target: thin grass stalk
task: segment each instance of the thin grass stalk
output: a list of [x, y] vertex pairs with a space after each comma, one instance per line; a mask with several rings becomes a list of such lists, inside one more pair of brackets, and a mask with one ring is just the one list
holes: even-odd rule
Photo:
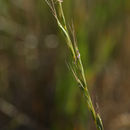
[[[76, 39], [75, 36], [74, 32], [74, 28], [72, 25], [72, 29], [73, 41], [70, 35], [69, 31], [67, 27], [66, 21], [63, 10], [62, 3], [64, 1], [60, 0], [57, 0], [57, 2], [59, 6], [59, 10], [58, 14], [57, 11], [55, 7], [55, 4], [53, 0], [45, 0], [49, 6], [52, 11], [53, 14], [56, 19], [57, 23], [61, 30], [65, 35], [66, 37], [66, 41], [67, 45], [70, 49], [72, 53], [73, 59], [73, 63], [75, 63], [71, 65], [71, 64], [68, 65], [74, 76], [81, 89], [86, 101], [88, 108], [90, 111], [92, 115], [94, 121], [96, 125], [97, 130], [101, 130], [105, 129], [103, 127], [102, 121], [100, 117], [99, 113], [96, 112], [93, 105], [90, 95], [88, 90], [87, 83], [85, 75], [85, 73], [81, 58], [79, 50], [75, 39]], [[78, 75], [80, 74], [81, 76]]]

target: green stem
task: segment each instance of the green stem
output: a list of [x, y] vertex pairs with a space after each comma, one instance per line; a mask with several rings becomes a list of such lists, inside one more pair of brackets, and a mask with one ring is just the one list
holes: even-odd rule
[[87, 103], [87, 105], [92, 115], [94, 121], [96, 125], [97, 130], [104, 130], [103, 126], [102, 121], [99, 114], [95, 112], [95, 111], [91, 98], [89, 93], [87, 89], [87, 87], [86, 87], [83, 92]]
[[71, 39], [69, 35], [69, 33], [66, 22], [63, 10], [62, 4], [63, 3], [59, 2], [59, 7], [62, 19], [63, 19], [64, 25], [64, 26], [60, 23], [58, 19], [57, 20], [60, 27], [66, 36], [68, 41], [68, 43], [67, 43], [71, 50], [74, 58], [74, 60], [76, 60], [76, 56], [73, 45]]
[[67, 28], [66, 22], [63, 10], [62, 3], [60, 1], [59, 4], [61, 15], [63, 19], [64, 24], [67, 30]]
[[[58, 24], [62, 30], [65, 34], [67, 38], [68, 43], [67, 43], [71, 50], [73, 54], [74, 58], [75, 61], [75, 58], [78, 59], [79, 63], [79, 67], [81, 71], [82, 76], [85, 87], [84, 87], [83, 91], [87, 104], [88, 107], [91, 112], [93, 118], [96, 125], [97, 130], [103, 130], [103, 125], [100, 117], [98, 113], [96, 113], [96, 112], [93, 105], [89, 92], [87, 86], [86, 77], [85, 79], [85, 74], [82, 62], [80, 55], [80, 53], [78, 52], [75, 53], [75, 51], [78, 51], [78, 47], [76, 45], [74, 50], [74, 48], [70, 37], [66, 23], [66, 22], [62, 6], [62, 4], [63, 3], [59, 2], [60, 11], [61, 15], [62, 18], [64, 23], [64, 28], [62, 25], [59, 21], [60, 20], [56, 20], [58, 21]], [[78, 56], [79, 54], [79, 58]]]
[[65, 35], [67, 39], [67, 44], [71, 50], [71, 51], [73, 55], [74, 59], [76, 59], [75, 51], [74, 51], [73, 47], [72, 42], [68, 33], [64, 27], [63, 26], [57, 18], [57, 22], [59, 26]]
[[[59, 7], [62, 20], [63, 20], [63, 25], [62, 23], [58, 17], [57, 13], [56, 12], [55, 7], [50, 7], [53, 6], [54, 6], [54, 1], [52, 0], [52, 5], [47, 1], [45, 2], [47, 2], [49, 6], [55, 14], [54, 15], [57, 21], [57, 23], [60, 28], [65, 35], [67, 40], [67, 45], [70, 49], [72, 53], [74, 60], [75, 62], [76, 60], [75, 64], [78, 63], [79, 67], [78, 65], [78, 70], [76, 71], [80, 70], [82, 77], [80, 78], [73, 70], [72, 68], [72, 71], [77, 81], [82, 87], [83, 93], [85, 97], [86, 102], [88, 107], [91, 112], [93, 119], [96, 125], [97, 130], [103, 130], [103, 126], [102, 121], [99, 114], [97, 113], [96, 112], [93, 105], [88, 89], [86, 79], [84, 70], [82, 62], [78, 48], [75, 42], [73, 45], [71, 38], [71, 35], [70, 37], [68, 29], [67, 27], [65, 18], [62, 6], [62, 4], [59, 0], [58, 4], [59, 2]], [[82, 81], [84, 82], [81, 82]]]

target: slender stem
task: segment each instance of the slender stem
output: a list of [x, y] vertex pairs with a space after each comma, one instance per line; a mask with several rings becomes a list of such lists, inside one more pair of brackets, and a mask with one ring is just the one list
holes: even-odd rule
[[69, 43], [67, 43], [71, 50], [74, 58], [76, 61], [76, 56], [73, 45], [71, 39], [69, 35], [69, 32], [67, 26], [66, 21], [63, 10], [62, 3], [63, 2], [57, 2], [59, 3], [59, 7], [61, 15], [62, 18], [64, 23], [63, 24], [65, 25], [62, 25], [58, 20], [58, 23], [60, 23], [60, 26], [67, 38], [68, 42]]
[[68, 33], [59, 20], [57, 18], [57, 22], [59, 26], [65, 35], [67, 39], [67, 44], [71, 50], [71, 51], [73, 55], [74, 59], [76, 59], [76, 57], [75, 52], [73, 47], [72, 42]]
[[[68, 28], [67, 27], [65, 18], [62, 6], [62, 4], [63, 3], [59, 2], [60, 9], [62, 18], [64, 23], [64, 28], [60, 23], [60, 26], [62, 30], [65, 34], [67, 38], [69, 43], [67, 44], [69, 45], [72, 52], [74, 56], [74, 61], [75, 59], [75, 55], [77, 55], [77, 58], [79, 62], [79, 68], [81, 71], [82, 76], [85, 87], [84, 85], [83, 90], [85, 91], [83, 91], [87, 104], [88, 107], [91, 112], [93, 118], [96, 125], [97, 130], [103, 130], [103, 127], [101, 119], [98, 113], [96, 113], [96, 112], [93, 105], [89, 92], [87, 86], [86, 77], [85, 79], [85, 74], [81, 58], [80, 56], [78, 58], [78, 55], [80, 55], [79, 51], [77, 45], [75, 45], [75, 49], [72, 48], [74, 48], [69, 34], [68, 32]], [[78, 54], [75, 54], [75, 52], [76, 50], [77, 51], [76, 53]]]
[[[65, 27], [66, 27], [67, 27], [65, 18], [62, 6], [62, 4], [63, 3], [59, 2], [60, 9], [62, 18], [63, 18], [64, 23]], [[66, 28], [66, 29], [67, 29], [68, 28]]]
[[[84, 70], [82, 62], [80, 55], [80, 53], [78, 49], [78, 47], [75, 41], [75, 40], [74, 38], [74, 43], [72, 43], [71, 37], [68, 30], [64, 14], [62, 6], [62, 2], [60, 1], [58, 1], [61, 17], [63, 21], [63, 25], [62, 23], [58, 17], [58, 16], [55, 9], [54, 2], [55, 1], [51, 0], [52, 1], [52, 5], [51, 6], [49, 2], [47, 1], [49, 0], [45, 0], [48, 4], [50, 8], [51, 8], [55, 15], [54, 15], [57, 21], [57, 23], [60, 28], [65, 35], [66, 36], [67, 44], [67, 45], [70, 49], [72, 53], [75, 63], [75, 65], [77, 69], [75, 72], [72, 67], [70, 67], [75, 78], [78, 83], [80, 84], [83, 91], [84, 96], [88, 107], [92, 115], [94, 121], [96, 125], [97, 130], [103, 130], [103, 126], [102, 121], [99, 114], [97, 113], [96, 112], [93, 105], [92, 100], [89, 93], [87, 85], [87, 83]], [[76, 71], [77, 71], [80, 70], [81, 76], [81, 77], [78, 75]], [[76, 65], [77, 64], [79, 65]]]

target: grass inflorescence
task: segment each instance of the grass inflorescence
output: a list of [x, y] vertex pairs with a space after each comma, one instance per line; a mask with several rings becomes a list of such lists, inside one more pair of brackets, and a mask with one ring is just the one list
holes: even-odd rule
[[71, 31], [71, 35], [70, 36], [70, 32], [67, 26], [66, 21], [63, 10], [62, 5], [63, 0], [58, 0], [54, 2], [54, 0], [45, 0], [48, 5], [50, 8], [56, 20], [58, 25], [63, 33], [64, 33], [66, 40], [67, 45], [71, 52], [73, 58], [72, 59], [72, 64], [68, 64], [68, 66], [72, 72], [78, 84], [81, 89], [86, 101], [88, 108], [89, 109], [91, 113], [93, 118], [96, 125], [97, 130], [103, 130], [103, 126], [102, 121], [100, 117], [99, 113], [96, 112], [93, 105], [90, 95], [88, 90], [87, 83], [83, 66], [80, 53], [77, 44], [77, 40], [76, 42], [74, 27], [72, 23]]

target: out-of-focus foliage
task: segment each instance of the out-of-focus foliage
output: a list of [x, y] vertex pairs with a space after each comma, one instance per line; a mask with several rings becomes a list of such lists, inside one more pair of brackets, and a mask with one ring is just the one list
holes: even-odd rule
[[[51, 130], [94, 130], [86, 105], [71, 72], [67, 67], [66, 62], [69, 62], [69, 53], [62, 35], [58, 29], [56, 22], [44, 0], [0, 0], [0, 130]], [[129, 79], [130, 75], [130, 36], [130, 0], [74, 0], [64, 0], [63, 4], [68, 26], [73, 20], [75, 27], [78, 44], [86, 72], [89, 89], [93, 97], [93, 101], [95, 102], [95, 108], [100, 112], [103, 119], [105, 130], [130, 130], [130, 104], [129, 99], [130, 87], [129, 89], [130, 83]]]

